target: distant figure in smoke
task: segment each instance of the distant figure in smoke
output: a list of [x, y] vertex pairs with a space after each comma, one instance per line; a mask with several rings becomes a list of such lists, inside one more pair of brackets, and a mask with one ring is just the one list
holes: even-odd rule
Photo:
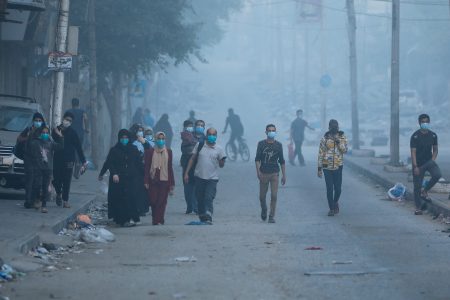
[[154, 132], [164, 132], [165, 136], [165, 143], [168, 148], [171, 148], [171, 145], [174, 133], [171, 125], [169, 122], [169, 118], [168, 114], [163, 114], [159, 120], [156, 124], [154, 128]]
[[[67, 111], [73, 115], [72, 129], [74, 129], [78, 136], [82, 147], [83, 147], [85, 134], [89, 134], [88, 125], [88, 117], [86, 111], [80, 108], [80, 102], [78, 98], [73, 98], [71, 102], [72, 102], [72, 108]], [[77, 154], [75, 165], [74, 168], [74, 173], [73, 175], [77, 180], [80, 176], [81, 164], [80, 159]]]
[[225, 127], [222, 133], [225, 134], [227, 130], [228, 126], [230, 126], [231, 132], [229, 142], [231, 144], [233, 151], [234, 154], [237, 155], [237, 149], [235, 144], [235, 140], [237, 140], [240, 145], [242, 142], [242, 137], [244, 133], [244, 128], [238, 115], [234, 113], [234, 111], [231, 107], [228, 111], [228, 118], [227, 116]]
[[142, 123], [148, 127], [153, 127], [155, 122], [153, 116], [152, 118], [151, 111], [147, 108], [145, 108], [144, 113], [144, 117], [143, 115], [144, 123]]
[[343, 160], [343, 155], [348, 151], [347, 139], [344, 134], [344, 132], [339, 130], [339, 122], [333, 119], [329, 121], [329, 131], [325, 133], [324, 137], [321, 140], [319, 148], [318, 163], [318, 177], [321, 179], [324, 173], [327, 191], [327, 197], [329, 208], [328, 216], [333, 216], [339, 213], [339, 206], [338, 202], [340, 198], [342, 182]]
[[143, 124], [145, 123], [144, 116], [144, 111], [141, 106], [136, 109], [135, 115], [134, 113], [132, 120], [132, 124]]
[[[431, 200], [428, 195], [428, 191], [436, 184], [441, 177], [441, 172], [439, 166], [435, 163], [438, 153], [438, 139], [437, 134], [430, 130], [430, 117], [426, 114], [421, 114], [418, 119], [420, 127], [421, 128], [412, 134], [410, 143], [413, 172], [414, 195], [416, 208], [415, 215], [422, 215], [422, 211], [427, 208], [426, 202], [430, 202]], [[427, 171], [431, 174], [431, 178], [423, 187], [423, 182], [424, 176]]]
[[110, 172], [108, 196], [108, 218], [113, 219], [116, 224], [125, 227], [135, 226], [140, 221], [138, 207], [138, 200], [136, 186], [142, 186], [143, 182], [139, 173], [143, 172], [142, 167], [142, 160], [137, 148], [130, 143], [130, 135], [129, 131], [125, 129], [121, 129], [118, 134], [118, 141], [116, 145], [111, 148], [98, 178], [101, 181], [108, 168]]
[[195, 111], [191, 110], [189, 113], [189, 117], [188, 120], [194, 124], [195, 124], [195, 123], [197, 120], [195, 116]]
[[300, 166], [305, 166], [305, 161], [302, 152], [302, 145], [304, 141], [304, 136], [305, 128], [310, 128], [308, 129], [314, 130], [314, 128], [310, 127], [307, 122], [303, 118], [303, 110], [299, 109], [296, 113], [297, 117], [291, 124], [290, 135], [291, 143], [293, 142], [295, 145], [295, 153], [294, 160], [290, 161], [291, 165], [295, 165], [295, 157], [298, 156]]

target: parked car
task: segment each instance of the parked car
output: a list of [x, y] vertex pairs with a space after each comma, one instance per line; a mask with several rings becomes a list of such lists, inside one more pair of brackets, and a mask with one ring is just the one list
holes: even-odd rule
[[32, 98], [12, 95], [0, 94], [0, 187], [7, 188], [21, 189], [24, 188], [25, 173], [24, 170], [24, 162], [13, 154], [13, 150], [18, 136], [26, 127], [31, 125], [33, 114], [36, 112], [41, 112], [39, 104]]

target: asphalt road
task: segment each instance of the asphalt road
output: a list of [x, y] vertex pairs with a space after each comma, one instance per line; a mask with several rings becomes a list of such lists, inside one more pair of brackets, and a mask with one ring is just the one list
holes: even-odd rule
[[[314, 153], [307, 156], [309, 164], [306, 168], [288, 167], [288, 185], [280, 190], [275, 225], [261, 222], [254, 167], [253, 163], [228, 163], [222, 174], [215, 207], [214, 226], [184, 226], [196, 217], [183, 215], [185, 207], [180, 185], [169, 202], [166, 226], [152, 226], [147, 216], [142, 225], [134, 228], [111, 228], [118, 238], [115, 243], [90, 245], [84, 253], [65, 256], [60, 263], [71, 268], [56, 271], [31, 273], [21, 281], [5, 286], [2, 291], [12, 299], [270, 299], [450, 299], [449, 277], [450, 237], [440, 230], [448, 228], [426, 216], [414, 216], [411, 205], [384, 201], [384, 192], [345, 169], [340, 215], [328, 218], [324, 182], [315, 176]], [[176, 257], [196, 257], [194, 262], [175, 262]], [[312, 246], [322, 247], [322, 250], [304, 250]]]

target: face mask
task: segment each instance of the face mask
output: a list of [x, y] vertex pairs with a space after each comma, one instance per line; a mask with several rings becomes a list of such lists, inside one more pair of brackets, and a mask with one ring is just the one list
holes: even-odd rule
[[163, 148], [165, 145], [165, 140], [161, 139], [160, 139], [156, 141], [156, 143], [159, 148]]
[[421, 123], [420, 126], [421, 129], [424, 130], [429, 130], [430, 128], [430, 123]]
[[217, 137], [218, 136], [212, 135], [208, 135], [207, 137], [208, 143], [212, 144], [216, 143]]
[[49, 140], [49, 134], [47, 133], [42, 133], [41, 135], [41, 139], [45, 141]]
[[144, 136], [144, 132], [142, 131], [138, 131], [136, 135], [138, 136], [136, 137], [143, 137]]
[[194, 129], [193, 127], [186, 127], [186, 131], [188, 132], [192, 132], [191, 133], [195, 130]]
[[277, 134], [275, 131], [271, 131], [267, 133], [268, 138], [271, 139], [275, 139], [275, 138]]
[[72, 122], [67, 120], [64, 120], [63, 123], [62, 122], [64, 128], [67, 128], [71, 126]]
[[127, 138], [121, 138], [120, 141], [121, 144], [125, 146], [129, 143], [129, 139]]
[[144, 138], [148, 141], [151, 142], [153, 140], [153, 136], [152, 135], [148, 135]]
[[43, 122], [39, 121], [35, 121], [34, 120], [33, 125], [35, 128], [40, 128], [42, 126]]
[[197, 134], [203, 134], [205, 129], [203, 128], [205, 127], [196, 127], [195, 130]]

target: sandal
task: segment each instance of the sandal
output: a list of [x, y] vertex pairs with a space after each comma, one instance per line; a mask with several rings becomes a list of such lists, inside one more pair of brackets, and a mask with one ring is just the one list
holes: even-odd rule
[[63, 204], [63, 208], [71, 208], [70, 204], [66, 201], [64, 201]]
[[423, 211], [421, 210], [417, 210], [413, 213], [416, 215], [423, 215]]
[[42, 207], [41, 209], [41, 213], [48, 213], [48, 211], [46, 207]]

